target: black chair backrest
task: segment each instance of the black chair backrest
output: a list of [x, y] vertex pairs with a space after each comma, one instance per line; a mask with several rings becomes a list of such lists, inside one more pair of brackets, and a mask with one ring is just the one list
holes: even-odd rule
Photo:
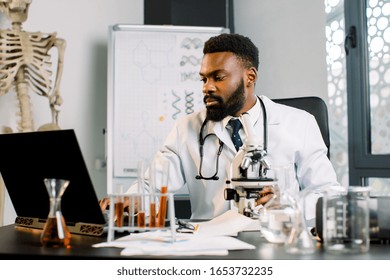
[[314, 116], [318, 124], [324, 141], [328, 149], [327, 157], [330, 158], [330, 139], [329, 132], [328, 113], [327, 106], [325, 102], [319, 97], [313, 96], [309, 96], [307, 97], [284, 98], [282, 99], [273, 99], [274, 102], [290, 106], [301, 109], [306, 111]]

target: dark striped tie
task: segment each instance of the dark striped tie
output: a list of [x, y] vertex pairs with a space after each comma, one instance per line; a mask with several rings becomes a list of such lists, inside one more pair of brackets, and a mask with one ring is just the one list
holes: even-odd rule
[[229, 122], [232, 128], [232, 136], [231, 134], [232, 141], [236, 149], [237, 152], [242, 145], [242, 141], [240, 136], [238, 132], [242, 126], [242, 124], [239, 119], [231, 119]]

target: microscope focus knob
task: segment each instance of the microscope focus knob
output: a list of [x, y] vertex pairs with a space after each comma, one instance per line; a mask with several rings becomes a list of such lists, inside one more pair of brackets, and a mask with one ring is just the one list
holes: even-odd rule
[[227, 200], [235, 200], [237, 203], [239, 199], [239, 197], [236, 190], [231, 188], [225, 188], [224, 193], [224, 199]]

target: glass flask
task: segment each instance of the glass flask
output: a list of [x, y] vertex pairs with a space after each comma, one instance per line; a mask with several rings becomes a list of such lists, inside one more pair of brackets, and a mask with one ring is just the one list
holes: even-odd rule
[[284, 246], [287, 253], [294, 254], [302, 255], [307, 254], [311, 254], [315, 252], [315, 244], [314, 239], [309, 230], [307, 226], [305, 217], [304, 212], [305, 207], [300, 205], [299, 200], [305, 199], [305, 197], [301, 198], [294, 201], [295, 205], [295, 209], [294, 214], [292, 217], [292, 227], [288, 236], [285, 241]]
[[275, 243], [284, 243], [290, 232], [293, 225], [293, 221], [295, 213], [295, 207], [290, 197], [291, 196], [290, 171], [289, 166], [285, 166], [275, 167], [271, 169], [274, 180], [273, 184], [264, 188], [263, 192], [272, 194], [271, 198], [263, 206], [259, 212], [260, 229], [262, 234], [268, 242]]
[[261, 210], [259, 216], [261, 227], [261, 232], [268, 242], [284, 244], [285, 249], [287, 253], [296, 254], [309, 254], [314, 252], [314, 242], [307, 228], [304, 213], [300, 203], [305, 200], [307, 193], [302, 191], [300, 193], [298, 187], [294, 185], [295, 179], [294, 180], [295, 173], [292, 165], [288, 165], [281, 166], [277, 166], [271, 169], [275, 183], [272, 190], [273, 196], [264, 206]]
[[298, 196], [292, 197], [294, 202], [295, 215], [293, 219], [293, 225], [289, 235], [285, 243], [285, 249], [287, 253], [300, 255], [311, 254], [315, 252], [316, 248], [315, 242], [316, 243], [315, 239], [310, 232], [308, 225], [310, 223], [310, 219], [307, 219], [306, 214], [307, 210], [311, 212], [316, 210], [310, 208], [316, 207], [314, 202], [317, 202], [318, 198], [327, 194], [338, 193], [345, 188], [337, 185], [334, 186], [326, 186], [314, 187], [306, 188], [300, 191]]
[[261, 232], [268, 242], [275, 243], [284, 243], [291, 230], [293, 221], [294, 209], [287, 205], [278, 205], [280, 206], [265, 207], [261, 210], [259, 215]]
[[71, 235], [69, 231], [66, 226], [64, 218], [62, 214], [61, 207], [61, 202], [62, 196], [66, 189], [69, 184], [69, 181], [61, 179], [45, 178], [44, 183], [47, 189], [49, 195], [50, 203], [50, 209], [49, 214], [41, 235], [41, 244], [46, 247], [69, 247], [70, 245]]

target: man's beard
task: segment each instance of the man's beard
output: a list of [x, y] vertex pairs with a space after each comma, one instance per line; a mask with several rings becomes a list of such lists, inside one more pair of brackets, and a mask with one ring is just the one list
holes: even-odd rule
[[[223, 120], [226, 116], [231, 115], [233, 116], [242, 109], [245, 103], [244, 86], [244, 82], [243, 79], [231, 96], [225, 101], [224, 101], [222, 97], [218, 96], [214, 96], [213, 94], [207, 94], [218, 102], [218, 104], [207, 108], [206, 117], [208, 120], [215, 121], [219, 121]], [[206, 101], [206, 96], [203, 100]]]

